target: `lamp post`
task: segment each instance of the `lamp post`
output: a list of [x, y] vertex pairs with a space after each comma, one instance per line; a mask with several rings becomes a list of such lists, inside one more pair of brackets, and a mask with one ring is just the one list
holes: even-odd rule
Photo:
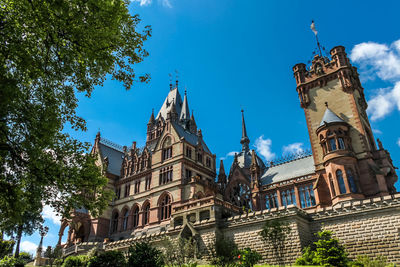
[[40, 226], [39, 231], [41, 238], [39, 245], [37, 249], [37, 255], [35, 256], [40, 257], [41, 257], [42, 252], [42, 248], [43, 240], [44, 236], [48, 233], [49, 229], [49, 227], [45, 226], [46, 227]]

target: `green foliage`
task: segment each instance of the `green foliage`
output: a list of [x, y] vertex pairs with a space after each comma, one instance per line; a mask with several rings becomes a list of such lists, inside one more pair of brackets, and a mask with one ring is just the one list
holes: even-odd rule
[[106, 251], [90, 259], [87, 265], [87, 267], [116, 267], [114, 266], [122, 267], [126, 266], [126, 261], [124, 256], [122, 252], [120, 251], [112, 250], [110, 251]]
[[233, 240], [224, 238], [222, 237], [217, 237], [214, 244], [210, 247], [209, 246], [209, 251], [212, 258], [211, 259], [211, 263], [217, 266], [221, 266], [226, 267], [233, 266], [235, 265], [236, 257], [235, 253], [237, 250], [237, 246], [234, 242]]
[[258, 252], [254, 251], [253, 251], [249, 248], [244, 248], [246, 249], [236, 251], [235, 254], [237, 261], [237, 265], [239, 266], [252, 267], [263, 258], [261, 256]]
[[20, 259], [26, 264], [32, 261], [33, 261], [33, 255], [29, 253], [25, 252], [21, 252], [19, 255], [19, 259]]
[[350, 263], [349, 265], [353, 267], [391, 267], [395, 265], [391, 264], [387, 264], [387, 260], [386, 257], [382, 256], [377, 256], [374, 260], [367, 256], [363, 255], [358, 255], [356, 261]]
[[280, 220], [268, 220], [263, 227], [261, 232], [259, 233], [263, 240], [267, 243], [271, 244], [274, 252], [279, 262], [283, 262], [283, 252], [285, 241], [287, 237], [290, 233], [291, 229], [287, 223]]
[[165, 250], [163, 254], [164, 263], [168, 266], [196, 266], [197, 264], [195, 260], [195, 255], [197, 255], [197, 247], [195, 241], [191, 238], [187, 239], [179, 238], [175, 240], [165, 239], [163, 241]]
[[303, 252], [303, 256], [296, 260], [296, 264], [301, 265], [311, 265], [334, 266], [347, 266], [349, 260], [345, 251], [345, 248], [342, 246], [337, 238], [332, 237], [332, 232], [328, 230], [324, 230], [317, 233], [318, 239], [317, 241], [313, 243], [313, 246], [306, 248]]
[[25, 263], [21, 258], [17, 258], [12, 256], [5, 256], [4, 258], [0, 260], [0, 267], [18, 267], [22, 266], [22, 267], [26, 264]]
[[44, 256], [48, 258], [49, 258], [49, 263], [50, 267], [52, 267], [56, 260], [57, 259], [61, 259], [62, 255], [62, 252], [61, 247], [57, 246], [56, 246], [53, 248], [50, 246], [49, 245], [44, 253]]
[[129, 249], [128, 266], [131, 267], [160, 267], [164, 266], [163, 258], [162, 256], [162, 252], [159, 250], [153, 247], [149, 244], [144, 242], [139, 242], [141, 243], [136, 243], [132, 246]]
[[106, 188], [107, 180], [95, 163], [95, 158], [88, 153], [89, 145], [79, 142], [63, 131], [66, 126], [78, 131], [86, 129], [85, 121], [75, 113], [78, 103], [77, 94], [84, 94], [89, 97], [96, 86], [102, 85], [107, 75], [123, 83], [126, 89], [130, 89], [135, 81], [146, 81], [149, 75], [135, 76], [133, 65], [142, 61], [148, 54], [143, 48], [143, 43], [151, 34], [150, 27], [145, 27], [142, 33], [136, 31], [140, 18], [129, 14], [128, 2], [123, 0], [77, 0], [59, 1], [1, 0], [0, 9], [0, 100], [0, 192], [8, 192], [0, 195], [0, 229], [16, 232], [16, 228], [27, 221], [23, 213], [30, 211], [37, 215], [42, 211], [42, 205], [50, 205], [60, 214], [68, 217], [71, 210], [77, 207], [85, 207], [95, 218], [107, 205], [113, 194]]
[[77, 256], [68, 256], [64, 261], [62, 265], [62, 267], [86, 267], [89, 260], [90, 259], [86, 256], [84, 255], [81, 255]]
[[13, 247], [15, 243], [13, 240], [4, 240], [0, 238], [0, 259], [8, 255], [11, 255], [13, 250]]

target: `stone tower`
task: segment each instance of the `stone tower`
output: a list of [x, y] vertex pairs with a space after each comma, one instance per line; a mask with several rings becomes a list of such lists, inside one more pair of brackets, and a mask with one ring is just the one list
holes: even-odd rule
[[303, 108], [306, 118], [316, 171], [318, 178], [314, 186], [319, 188], [318, 197], [322, 206], [353, 198], [361, 198], [386, 195], [395, 192], [394, 184], [397, 180], [397, 176], [389, 154], [382, 146], [376, 147], [371, 127], [366, 113], [367, 105], [362, 87], [356, 68], [352, 66], [343, 46], [337, 46], [330, 51], [331, 59], [319, 55], [315, 56], [309, 69], [303, 63], [297, 64], [293, 67], [301, 107]]

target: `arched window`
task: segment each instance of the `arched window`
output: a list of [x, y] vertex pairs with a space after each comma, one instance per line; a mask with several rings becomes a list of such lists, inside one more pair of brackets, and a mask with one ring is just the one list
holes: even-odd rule
[[163, 144], [162, 155], [162, 160], [164, 160], [168, 159], [172, 157], [172, 142], [170, 137], [167, 137], [164, 142]]
[[301, 207], [304, 208], [311, 207], [316, 205], [315, 197], [312, 183], [308, 185], [302, 186], [299, 187], [299, 191], [300, 203]]
[[133, 211], [133, 227], [136, 228], [139, 224], [139, 208], [140, 207], [136, 206]]
[[149, 223], [150, 215], [150, 203], [148, 203], [144, 206], [143, 211], [143, 225], [147, 225]]
[[295, 195], [294, 188], [290, 189], [288, 189], [281, 192], [282, 204], [282, 205], [286, 207], [287, 206], [292, 204], [296, 205], [296, 199]]
[[265, 197], [265, 207], [268, 209], [276, 208], [278, 207], [278, 203], [277, 194], [275, 191], [274, 193], [268, 194]]
[[117, 232], [118, 228], [118, 220], [119, 216], [118, 212], [115, 212], [112, 218], [112, 230], [113, 234], [115, 232]]
[[171, 214], [171, 199], [169, 195], [165, 195], [162, 200], [161, 202], [160, 209], [160, 219], [163, 220], [170, 218]]
[[127, 208], [126, 210], [123, 214], [124, 218], [123, 216], [123, 231], [126, 231], [128, 227], [128, 225], [129, 211]]
[[329, 181], [332, 192], [332, 195], [333, 197], [336, 196], [336, 193], [333, 180], [332, 175], [333, 174], [329, 174]]
[[343, 177], [343, 174], [341, 170], [337, 170], [336, 173], [337, 180], [339, 185], [340, 194], [342, 194], [346, 193], [346, 189]]
[[330, 150], [333, 151], [337, 150], [336, 144], [336, 140], [334, 138], [330, 138], [329, 141], [330, 146]]
[[339, 137], [338, 139], [339, 149], [345, 149], [345, 144], [343, 138]]
[[351, 192], [356, 193], [358, 192], [357, 187], [355, 183], [355, 182], [352, 170], [351, 169], [347, 169], [346, 173], [347, 175], [347, 180], [348, 180]]

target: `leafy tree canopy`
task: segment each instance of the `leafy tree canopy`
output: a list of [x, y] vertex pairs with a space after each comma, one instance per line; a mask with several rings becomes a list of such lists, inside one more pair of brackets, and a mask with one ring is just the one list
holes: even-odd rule
[[135, 81], [145, 82], [149, 79], [147, 74], [136, 76], [132, 66], [148, 55], [142, 44], [151, 35], [151, 29], [145, 26], [141, 32], [137, 31], [139, 17], [128, 13], [128, 2], [121, 0], [0, 0], [0, 229], [5, 229], [16, 221], [15, 225], [20, 225], [25, 211], [41, 211], [43, 204], [52, 206], [58, 213], [68, 216], [71, 209], [85, 206], [95, 217], [106, 205], [112, 194], [105, 189], [107, 181], [95, 164], [95, 159], [88, 151], [89, 145], [77, 141], [63, 131], [66, 125], [77, 131], [86, 130], [85, 121], [76, 114], [77, 94], [82, 93], [89, 97], [96, 86], [102, 85], [107, 75], [123, 83], [126, 89], [130, 89]]

